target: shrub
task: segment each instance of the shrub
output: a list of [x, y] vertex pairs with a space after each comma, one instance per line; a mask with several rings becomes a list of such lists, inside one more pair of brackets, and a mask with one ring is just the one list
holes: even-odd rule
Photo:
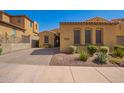
[[48, 48], [52, 48], [52, 45], [50, 44], [48, 44]]
[[113, 55], [117, 57], [121, 57], [121, 59], [124, 55], [124, 50], [120, 49], [117, 49], [113, 51]]
[[87, 48], [89, 54], [92, 55], [96, 52], [97, 52], [98, 49], [97, 46], [93, 45], [88, 45]]
[[0, 50], [0, 56], [2, 53], [3, 49], [1, 47]]
[[79, 57], [81, 61], [86, 61], [88, 58], [88, 54], [86, 52], [82, 51], [81, 53], [80, 51], [80, 56]]
[[109, 51], [109, 47], [103, 46], [104, 47], [100, 47], [100, 52], [104, 53], [108, 53]]
[[121, 64], [119, 63], [123, 62], [121, 58], [117, 57], [116, 58], [112, 57], [108, 60], [113, 64]]
[[105, 53], [99, 53], [96, 58], [95, 61], [100, 64], [106, 64], [106, 63], [108, 59], [108, 55]]
[[77, 49], [77, 47], [75, 46], [70, 46], [69, 48], [69, 52], [73, 54], [76, 53]]
[[120, 45], [115, 45], [114, 48], [114, 50], [120, 49], [124, 50], [124, 46]]

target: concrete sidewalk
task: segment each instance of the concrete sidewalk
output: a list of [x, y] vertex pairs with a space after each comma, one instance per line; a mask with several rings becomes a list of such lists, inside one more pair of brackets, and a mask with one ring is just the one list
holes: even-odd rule
[[61, 66], [51, 66], [33, 65], [28, 65], [16, 64], [0, 63], [0, 82], [4, 82], [9, 83], [9, 82], [14, 83], [27, 83], [25, 82], [32, 83], [43, 83], [41, 82], [48, 83], [65, 83], [63, 82], [70, 83], [103, 83], [107, 83], [111, 82], [118, 83], [124, 83], [124, 68], [116, 67], [79, 67]]

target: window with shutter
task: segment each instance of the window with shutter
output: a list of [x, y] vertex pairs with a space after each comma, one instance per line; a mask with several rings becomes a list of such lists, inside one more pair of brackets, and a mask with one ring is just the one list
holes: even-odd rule
[[79, 45], [80, 43], [80, 30], [74, 30], [74, 44]]
[[102, 44], [103, 43], [103, 39], [102, 30], [96, 30], [96, 44]]
[[44, 43], [48, 43], [49, 41], [49, 37], [48, 36], [44, 36]]
[[91, 38], [91, 30], [85, 30], [85, 44], [91, 44], [92, 43]]

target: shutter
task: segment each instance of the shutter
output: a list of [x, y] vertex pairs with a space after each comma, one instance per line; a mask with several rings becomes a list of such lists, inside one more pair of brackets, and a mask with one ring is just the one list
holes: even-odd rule
[[96, 42], [97, 44], [101, 44], [102, 42], [102, 31], [100, 30], [96, 30]]
[[74, 33], [74, 44], [80, 44], [80, 30], [75, 30]]
[[85, 44], [90, 44], [91, 42], [91, 30], [85, 30]]

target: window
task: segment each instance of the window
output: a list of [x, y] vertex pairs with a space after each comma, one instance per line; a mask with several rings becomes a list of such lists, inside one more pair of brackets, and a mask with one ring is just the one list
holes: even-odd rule
[[92, 43], [91, 40], [91, 30], [85, 30], [85, 44], [91, 44]]
[[74, 30], [74, 44], [80, 44], [80, 30]]
[[30, 22], [30, 27], [32, 27], [32, 22]]
[[36, 31], [37, 29], [37, 23], [36, 25]]
[[124, 36], [117, 36], [117, 44], [124, 45]]
[[13, 29], [11, 36], [14, 37], [16, 37], [16, 29]]
[[18, 19], [18, 23], [22, 23], [20, 22], [22, 21], [20, 17]]
[[48, 36], [44, 36], [44, 43], [48, 43], [49, 41], [49, 37]]
[[103, 38], [102, 34], [102, 30], [96, 30], [96, 44], [102, 44], [103, 43], [102, 36]]

